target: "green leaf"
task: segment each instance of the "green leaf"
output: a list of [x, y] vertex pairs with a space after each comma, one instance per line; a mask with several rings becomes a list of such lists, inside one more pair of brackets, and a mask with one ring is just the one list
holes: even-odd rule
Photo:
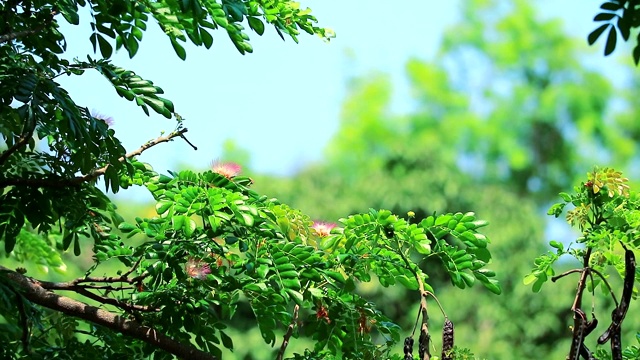
[[97, 39], [100, 47], [101, 55], [106, 59], [110, 58], [113, 52], [113, 48], [112, 47], [109, 43], [101, 34], [97, 34]]
[[493, 293], [497, 295], [499, 295], [503, 292], [499, 283], [496, 279], [489, 279], [489, 282], [487, 283], [483, 283], [484, 287], [486, 288]]
[[252, 29], [258, 34], [262, 36], [264, 32], [265, 28], [264, 24], [259, 18], [255, 17], [248, 17], [248, 22], [251, 29]]
[[289, 287], [285, 289], [286, 293], [292, 298], [297, 305], [302, 306], [303, 304], [303, 297], [301, 293]]
[[194, 220], [189, 218], [187, 218], [184, 223], [183, 226], [183, 231], [185, 235], [185, 236], [190, 237], [193, 233], [195, 230], [197, 226]]
[[183, 46], [180, 45], [175, 39], [176, 38], [172, 38], [171, 41], [172, 47], [173, 45], [174, 50], [179, 57], [180, 59], [185, 60], [186, 58], [186, 51]]
[[171, 201], [159, 201], [156, 205], [156, 213], [159, 215], [161, 215], [168, 211], [169, 209], [173, 204], [173, 202]]
[[617, 16], [615, 13], [599, 13], [594, 17], [593, 21], [608, 21], [612, 19]]
[[80, 256], [81, 254], [81, 250], [78, 236], [74, 236], [74, 255], [76, 256]]
[[[141, 98], [143, 102], [151, 107], [156, 113], [164, 115], [167, 111], [168, 110], [164, 107], [164, 103], [156, 97], [148, 96], [144, 95], [140, 95], [139, 98]], [[170, 114], [169, 117], [167, 118], [170, 118]]]
[[213, 37], [203, 28], [200, 29], [200, 34], [204, 45], [207, 49], [211, 48], [211, 47], [213, 43]]
[[289, 289], [300, 290], [301, 288], [300, 280], [297, 278], [291, 278], [287, 279], [283, 279], [281, 280], [282, 284], [285, 289]]
[[430, 242], [428, 241], [423, 241], [416, 243], [415, 248], [417, 252], [424, 255], [428, 255], [431, 253], [431, 249]]
[[564, 247], [563, 244], [557, 241], [553, 241], [553, 240], [549, 242], [549, 245], [554, 248], [559, 249], [557, 250], [563, 251]]
[[606, 2], [602, 4], [601, 4], [600, 8], [604, 10], [611, 11], [616, 11], [622, 8], [621, 3], [622, 2]]
[[616, 47], [617, 38], [617, 34], [614, 26], [612, 25], [611, 24], [607, 40], [605, 47], [604, 54], [606, 56], [610, 55], [615, 49]]
[[135, 96], [132, 91], [128, 90], [123, 87], [119, 86], [115, 86], [116, 92], [122, 97], [123, 97], [128, 100], [131, 101], [133, 100]]
[[262, 283], [257, 283], [253, 282], [255, 283], [250, 283], [244, 286], [243, 289], [245, 292], [248, 291], [252, 291], [260, 293], [265, 291], [268, 289], [267, 288], [266, 284]]
[[401, 275], [396, 277], [395, 276], [395, 280], [404, 286], [409, 290], [417, 290], [419, 286], [417, 280], [413, 277], [409, 277], [405, 275]]
[[558, 195], [566, 202], [570, 202], [572, 201], [571, 197], [568, 193], [564, 192], [562, 192]]
[[129, 223], [123, 222], [118, 227], [118, 229], [124, 233], [128, 233], [137, 229], [138, 228], [134, 225]]
[[531, 273], [529, 274], [528, 274], [524, 277], [523, 282], [524, 285], [529, 285], [536, 281], [538, 277], [535, 274]]
[[73, 25], [78, 25], [79, 23], [79, 16], [77, 12], [77, 8], [74, 6], [68, 6], [69, 3], [61, 1], [58, 4], [61, 13], [67, 22], [68, 22]]
[[219, 331], [220, 337], [223, 344], [227, 349], [233, 350], [233, 342], [231, 338], [225, 333], [221, 331]]
[[593, 45], [602, 34], [610, 25], [611, 24], [603, 24], [597, 28], [588, 35], [588, 41], [589, 45]]

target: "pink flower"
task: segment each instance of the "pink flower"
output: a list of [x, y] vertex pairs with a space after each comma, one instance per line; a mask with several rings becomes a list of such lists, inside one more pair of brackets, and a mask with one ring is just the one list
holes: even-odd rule
[[210, 266], [206, 263], [199, 259], [189, 258], [185, 266], [185, 270], [188, 276], [201, 280], [205, 279], [207, 275], [211, 273]]
[[241, 170], [241, 166], [235, 163], [230, 162], [226, 163], [220, 162], [215, 160], [212, 164], [212, 171], [226, 177], [230, 179], [238, 175]]
[[312, 227], [314, 229], [318, 236], [323, 237], [329, 236], [331, 232], [332, 229], [336, 227], [336, 225], [337, 224], [324, 222], [314, 221]]

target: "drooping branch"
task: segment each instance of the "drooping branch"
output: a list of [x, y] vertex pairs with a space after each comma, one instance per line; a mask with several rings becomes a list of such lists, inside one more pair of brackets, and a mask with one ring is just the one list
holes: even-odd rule
[[148, 343], [183, 359], [204, 360], [215, 360], [216, 357], [193, 347], [189, 344], [180, 343], [150, 327], [142, 325], [136, 321], [126, 319], [116, 314], [67, 297], [58, 295], [42, 287], [38, 281], [1, 266], [0, 270], [22, 296], [28, 300], [41, 306], [106, 327], [112, 330]]
[[[105, 174], [109, 166], [108, 164], [85, 175], [67, 179], [28, 179], [22, 178], [4, 179], [0, 180], [0, 188], [11, 186], [51, 187], [52, 188], [63, 188], [77, 186], [94, 180]], [[188, 130], [184, 128], [172, 132], [165, 136], [161, 136], [144, 144], [139, 148], [122, 157], [117, 161], [122, 162], [128, 159], [138, 156], [150, 148], [161, 143], [168, 142], [177, 137], [183, 137]], [[0, 155], [0, 164], [4, 156], [8, 157], [11, 154], [10, 149]], [[25, 143], [29, 140], [30, 136], [26, 138]]]

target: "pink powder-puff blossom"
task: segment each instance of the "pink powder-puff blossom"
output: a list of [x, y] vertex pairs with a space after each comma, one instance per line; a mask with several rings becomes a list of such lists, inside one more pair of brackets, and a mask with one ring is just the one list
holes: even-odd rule
[[212, 164], [212, 171], [226, 177], [230, 179], [240, 174], [241, 170], [241, 166], [235, 163], [231, 162], [224, 162], [214, 161]]
[[201, 260], [195, 259], [190, 257], [185, 265], [185, 270], [188, 276], [201, 280], [205, 279], [207, 275], [211, 273], [210, 265]]
[[332, 229], [336, 227], [336, 225], [337, 224], [324, 222], [314, 221], [312, 227], [315, 231], [317, 235], [321, 237], [325, 237], [330, 235]]

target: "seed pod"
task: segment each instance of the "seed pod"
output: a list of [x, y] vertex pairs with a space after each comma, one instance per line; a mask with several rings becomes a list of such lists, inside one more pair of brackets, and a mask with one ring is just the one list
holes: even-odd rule
[[624, 317], [628, 308], [631, 300], [635, 278], [636, 268], [636, 264], [635, 257], [633, 251], [627, 249], [625, 252], [625, 274], [622, 297], [620, 305], [621, 309], [622, 307], [620, 316], [622, 317], [620, 320], [621, 322]]
[[452, 322], [447, 318], [444, 323], [443, 328], [442, 358], [442, 360], [453, 360], [454, 334], [454, 326]]
[[[587, 322], [583, 336], [583, 338], [585, 338], [597, 327], [598, 321], [595, 317], [592, 320]], [[580, 349], [580, 355], [581, 355], [583, 359], [590, 360], [595, 360], [595, 358], [583, 341], [582, 345]]]
[[404, 341], [404, 349], [403, 347], [404, 353], [404, 360], [413, 360], [413, 349], [414, 339], [411, 337], [406, 337]]
[[636, 266], [635, 256], [632, 250], [625, 250], [625, 273], [622, 296], [618, 307], [613, 310], [611, 315], [612, 321], [609, 327], [598, 339], [598, 344], [603, 344], [611, 338], [616, 332], [620, 333], [620, 328], [628, 310], [632, 296], [635, 278]]
[[580, 309], [576, 307], [574, 315], [574, 321], [573, 334], [570, 351], [569, 355], [567, 359], [570, 360], [578, 360], [580, 356], [580, 351], [583, 345], [584, 338], [584, 334], [586, 329], [586, 316], [584, 312]]

